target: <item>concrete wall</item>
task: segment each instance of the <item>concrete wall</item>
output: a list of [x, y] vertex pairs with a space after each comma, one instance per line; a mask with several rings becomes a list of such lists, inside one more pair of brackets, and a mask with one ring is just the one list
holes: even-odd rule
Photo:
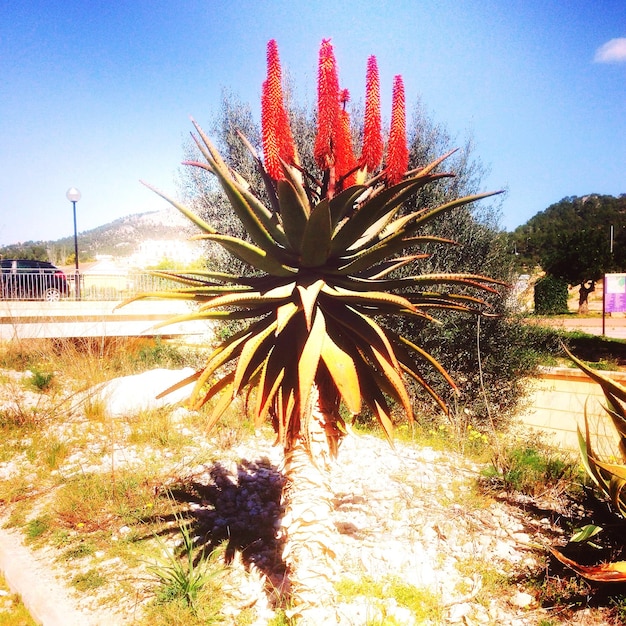
[[[616, 435], [610, 419], [603, 408], [605, 398], [600, 386], [591, 380], [581, 370], [561, 367], [559, 368], [543, 368], [541, 378], [532, 382], [531, 392], [527, 400], [526, 406], [520, 415], [521, 422], [534, 429], [545, 432], [553, 444], [574, 451], [578, 451], [577, 425], [584, 433], [584, 416], [586, 411], [589, 419], [593, 445], [606, 454], [616, 453]], [[626, 372], [602, 372], [621, 384], [626, 385]]]

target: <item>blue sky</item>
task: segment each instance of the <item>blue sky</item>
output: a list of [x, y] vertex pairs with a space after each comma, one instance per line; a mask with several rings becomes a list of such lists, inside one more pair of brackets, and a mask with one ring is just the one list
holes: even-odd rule
[[377, 56], [382, 82], [384, 114], [388, 116], [393, 75], [403, 74], [409, 107], [419, 96], [430, 115], [462, 143], [469, 133], [474, 137], [477, 155], [490, 169], [484, 189], [509, 189], [502, 207], [502, 226], [510, 230], [567, 195], [626, 193], [626, 2], [622, 0], [357, 0], [243, 0], [139, 0], [115, 2], [32, 0], [24, 2], [0, 1], [0, 244], [63, 237], [73, 233], [72, 210], [64, 192], [73, 185], [83, 192], [77, 207], [79, 232], [130, 214], [163, 208], [166, 204], [138, 183], [140, 178], [175, 194], [175, 180], [190, 127], [189, 114], [208, 127], [226, 86], [257, 110], [265, 66], [265, 43], [277, 39], [283, 65], [293, 75], [300, 99], [314, 100], [317, 54], [321, 39], [332, 37], [342, 83], [356, 100], [363, 97], [366, 60], [371, 53]]

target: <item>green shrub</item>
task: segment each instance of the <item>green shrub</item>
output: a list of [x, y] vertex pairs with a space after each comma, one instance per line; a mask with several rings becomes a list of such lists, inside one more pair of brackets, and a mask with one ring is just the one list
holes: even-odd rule
[[553, 276], [547, 275], [535, 282], [534, 297], [535, 314], [540, 315], [552, 315], [568, 313], [568, 286], [566, 282]]

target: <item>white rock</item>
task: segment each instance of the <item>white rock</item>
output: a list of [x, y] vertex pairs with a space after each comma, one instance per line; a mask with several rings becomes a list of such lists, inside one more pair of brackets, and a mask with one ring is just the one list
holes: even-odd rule
[[162, 392], [193, 374], [194, 370], [190, 367], [179, 370], [157, 369], [144, 372], [140, 374], [117, 378], [107, 382], [88, 392], [105, 403], [107, 414], [113, 417], [119, 417], [136, 414], [145, 410], [150, 410], [166, 406], [171, 406], [188, 399], [194, 384], [190, 383], [160, 399], [155, 398]]
[[527, 608], [531, 606], [534, 602], [534, 597], [528, 593], [522, 592], [518, 592], [510, 598], [509, 601], [511, 604], [520, 608]]
[[448, 616], [448, 621], [451, 623], [456, 623], [465, 621], [464, 618], [470, 613], [471, 609], [471, 604], [467, 603], [460, 603], [452, 606], [449, 611]]

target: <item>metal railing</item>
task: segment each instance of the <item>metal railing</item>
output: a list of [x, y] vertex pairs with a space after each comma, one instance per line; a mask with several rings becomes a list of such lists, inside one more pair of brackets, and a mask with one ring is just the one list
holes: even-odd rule
[[[126, 273], [104, 274], [91, 272], [59, 274], [34, 272], [4, 273], [0, 274], [0, 298], [6, 300], [42, 300], [55, 301], [59, 300], [118, 301], [126, 299], [143, 292], [158, 291], [173, 289], [181, 285], [174, 281], [154, 275], [144, 271], [130, 271]], [[77, 278], [79, 289], [77, 295]]]

